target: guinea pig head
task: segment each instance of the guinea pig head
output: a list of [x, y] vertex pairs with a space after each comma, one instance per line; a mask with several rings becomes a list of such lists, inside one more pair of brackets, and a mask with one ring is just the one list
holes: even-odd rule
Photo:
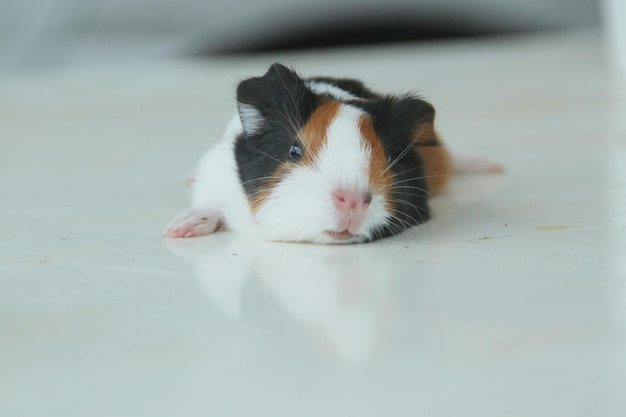
[[267, 240], [324, 243], [360, 243], [396, 234], [429, 218], [427, 181], [419, 148], [438, 145], [433, 128], [434, 111], [431, 105], [415, 97], [382, 97], [374, 99], [337, 100], [329, 95], [317, 94], [294, 71], [275, 63], [264, 76], [246, 80], [240, 83], [237, 90], [238, 109], [243, 131], [235, 144], [235, 155], [240, 178], [259, 231]]

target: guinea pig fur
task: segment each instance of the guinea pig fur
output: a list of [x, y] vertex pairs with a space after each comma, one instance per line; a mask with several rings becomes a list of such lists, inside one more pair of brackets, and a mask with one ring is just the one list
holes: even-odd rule
[[430, 219], [429, 198], [444, 187], [451, 173], [450, 157], [434, 130], [435, 111], [431, 104], [413, 95], [394, 96], [375, 93], [356, 80], [323, 77], [304, 79], [291, 69], [274, 63], [264, 76], [243, 80], [237, 87], [237, 111], [218, 143], [202, 157], [192, 184], [192, 205], [172, 220], [165, 232], [165, 236], [178, 238], [205, 235], [223, 228], [237, 232], [256, 234], [264, 240], [330, 244], [367, 242], [396, 234]]

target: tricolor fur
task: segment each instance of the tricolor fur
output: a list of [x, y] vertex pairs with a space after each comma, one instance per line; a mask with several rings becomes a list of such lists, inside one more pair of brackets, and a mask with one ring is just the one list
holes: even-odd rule
[[233, 118], [221, 140], [201, 161], [193, 187], [192, 207], [173, 220], [166, 232], [169, 237], [188, 237], [210, 233], [222, 226], [235, 231], [257, 233], [266, 240], [324, 243], [356, 243], [370, 241], [398, 233], [431, 218], [427, 199], [445, 185], [450, 174], [450, 159], [434, 130], [435, 111], [429, 103], [415, 96], [384, 96], [371, 91], [355, 80], [324, 78], [302, 79], [294, 71], [275, 63], [264, 76], [245, 80], [237, 88], [238, 114]]

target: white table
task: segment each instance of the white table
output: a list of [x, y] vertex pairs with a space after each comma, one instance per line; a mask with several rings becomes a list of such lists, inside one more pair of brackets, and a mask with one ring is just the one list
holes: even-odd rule
[[[626, 97], [605, 66], [599, 35], [592, 32], [503, 39], [357, 49], [268, 57], [180, 61], [69, 72], [20, 74], [0, 79], [0, 415], [32, 417], [307, 416], [451, 416], [614, 417], [626, 415]], [[160, 234], [172, 215], [187, 205], [184, 178], [233, 112], [234, 86], [243, 77], [260, 74], [274, 60], [292, 63], [305, 75], [357, 76], [381, 91], [418, 90], [437, 107], [439, 131], [453, 149], [491, 156], [506, 165], [506, 175], [457, 177], [446, 195], [436, 200], [433, 220], [400, 236], [368, 245], [340, 247], [259, 243], [226, 233], [195, 239], [164, 242]]]

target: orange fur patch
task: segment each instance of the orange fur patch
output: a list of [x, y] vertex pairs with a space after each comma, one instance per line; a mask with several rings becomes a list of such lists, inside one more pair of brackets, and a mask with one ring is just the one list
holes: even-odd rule
[[452, 162], [448, 150], [441, 144], [438, 146], [414, 146], [421, 158], [423, 163], [424, 174], [427, 182], [427, 188], [433, 195], [442, 191], [449, 181], [452, 173]]
[[415, 132], [415, 137], [416, 145], [414, 148], [420, 156], [423, 164], [424, 174], [426, 178], [428, 191], [434, 195], [443, 190], [449, 181], [452, 171], [452, 165], [451, 158], [447, 150], [443, 145], [435, 131], [433, 121], [421, 123]]
[[373, 191], [383, 194], [386, 202], [386, 209], [391, 212], [394, 210], [391, 195], [391, 190], [393, 183], [393, 175], [388, 169], [389, 167], [382, 143], [375, 132], [371, 116], [361, 116], [359, 123], [359, 128], [370, 149], [370, 155], [369, 184]]
[[304, 156], [302, 162], [308, 164], [313, 164], [315, 157], [318, 153], [326, 140], [327, 133], [329, 126], [336, 117], [340, 109], [341, 103], [334, 101], [329, 101], [319, 106], [313, 113], [301, 131], [298, 136], [303, 146]]

